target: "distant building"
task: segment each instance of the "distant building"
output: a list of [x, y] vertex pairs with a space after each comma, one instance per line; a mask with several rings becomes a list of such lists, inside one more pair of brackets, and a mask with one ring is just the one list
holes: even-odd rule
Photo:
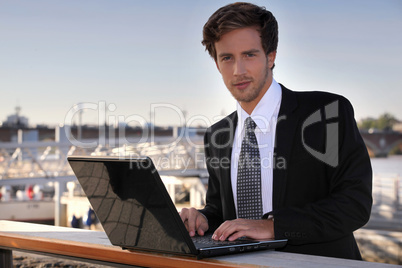
[[[82, 125], [80, 126], [74, 125], [69, 128], [70, 136], [78, 140], [95, 139], [99, 138], [101, 135], [105, 135], [105, 139], [118, 139], [122, 137], [128, 138], [128, 142], [130, 142], [130, 138], [144, 137], [159, 136], [157, 137], [166, 136], [179, 135], [180, 132], [182, 137], [185, 134], [188, 136], [201, 135], [205, 132], [205, 129], [194, 128], [183, 130], [182, 126], [176, 129], [172, 127], [159, 127], [152, 124], [149, 124], [144, 128], [137, 126], [130, 126], [126, 124], [120, 124], [116, 127], [105, 125], [103, 126], [98, 126]], [[43, 125], [36, 125], [36, 127], [29, 127], [28, 118], [20, 115], [21, 109], [18, 105], [15, 109], [15, 114], [9, 115], [6, 120], [0, 126], [0, 142], [16, 142], [18, 139], [18, 132], [19, 130], [23, 131], [24, 135], [30, 135], [30, 141], [32, 136], [35, 141], [56, 141], [56, 128]], [[186, 131], [183, 135], [182, 131]]]
[[29, 127], [28, 126], [28, 118], [20, 115], [21, 107], [19, 106], [18, 105], [15, 109], [15, 114], [10, 115], [6, 118], [8, 119], [2, 123], [2, 126], [5, 127], [25, 128]]
[[393, 131], [401, 132], [402, 134], [402, 122], [397, 122], [399, 123], [395, 123], [392, 128]]

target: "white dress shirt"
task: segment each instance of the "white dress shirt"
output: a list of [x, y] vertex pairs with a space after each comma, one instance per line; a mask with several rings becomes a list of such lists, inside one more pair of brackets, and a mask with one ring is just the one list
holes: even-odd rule
[[242, 141], [244, 137], [244, 122], [246, 118], [250, 116], [255, 122], [257, 126], [255, 132], [260, 151], [261, 165], [262, 196], [263, 206], [263, 214], [265, 214], [272, 211], [272, 189], [273, 181], [274, 155], [275, 137], [276, 125], [281, 101], [282, 95], [282, 91], [280, 85], [273, 79], [271, 86], [254, 109], [251, 115], [243, 110], [239, 103], [237, 103], [237, 110], [238, 120], [233, 145], [231, 160], [231, 181], [234, 200], [237, 214], [237, 181], [238, 161], [240, 154]]

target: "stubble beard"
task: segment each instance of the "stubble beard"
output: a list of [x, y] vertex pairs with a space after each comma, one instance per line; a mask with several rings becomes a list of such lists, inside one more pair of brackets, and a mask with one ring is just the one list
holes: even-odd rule
[[[269, 76], [269, 70], [270, 70], [268, 66], [266, 66], [265, 74], [264, 77], [257, 86], [250, 89], [245, 92], [245, 94], [238, 94], [237, 89], [233, 85], [237, 83], [236, 82], [232, 83], [232, 88], [229, 90], [233, 97], [239, 102], [251, 102], [257, 98], [262, 90], [263, 90], [267, 80]], [[243, 80], [254, 82], [254, 80], [252, 77], [248, 77], [244, 76], [236, 80], [239, 81], [245, 81]]]

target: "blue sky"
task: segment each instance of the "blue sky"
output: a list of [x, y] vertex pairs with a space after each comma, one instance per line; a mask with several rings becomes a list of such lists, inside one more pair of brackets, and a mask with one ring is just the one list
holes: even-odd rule
[[[0, 122], [13, 112], [16, 105], [20, 105], [22, 115], [28, 117], [31, 125], [40, 124], [56, 125], [69, 120], [76, 122], [77, 116], [71, 108], [78, 103], [84, 103], [84, 107], [93, 107], [82, 111], [83, 123], [97, 124], [102, 118], [101, 103], [105, 101], [108, 108], [107, 117], [136, 124], [149, 119], [151, 111], [157, 125], [179, 125], [185, 113], [192, 125], [209, 125], [235, 109], [235, 102], [225, 87], [213, 61], [205, 51], [200, 42], [204, 23], [213, 12], [230, 1], [200, 0], [172, 1], [100, 0], [73, 1], [69, 0], [0, 0]], [[392, 113], [402, 121], [402, 52], [402, 2], [398, 0], [369, 1], [341, 0], [336, 1], [324, 0], [287, 1], [274, 0], [270, 1], [252, 1], [273, 12], [279, 23], [279, 44], [274, 77], [277, 81], [294, 90], [318, 90], [334, 92], [345, 96], [353, 103], [357, 120], [369, 116], [376, 117], [385, 112]]]

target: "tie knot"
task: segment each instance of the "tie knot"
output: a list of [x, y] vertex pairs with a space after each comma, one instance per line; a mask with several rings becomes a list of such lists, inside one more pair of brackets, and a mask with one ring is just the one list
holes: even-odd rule
[[247, 117], [249, 118], [246, 118], [245, 122], [246, 132], [253, 131], [254, 131], [256, 127], [256, 123], [253, 121], [251, 117]]

